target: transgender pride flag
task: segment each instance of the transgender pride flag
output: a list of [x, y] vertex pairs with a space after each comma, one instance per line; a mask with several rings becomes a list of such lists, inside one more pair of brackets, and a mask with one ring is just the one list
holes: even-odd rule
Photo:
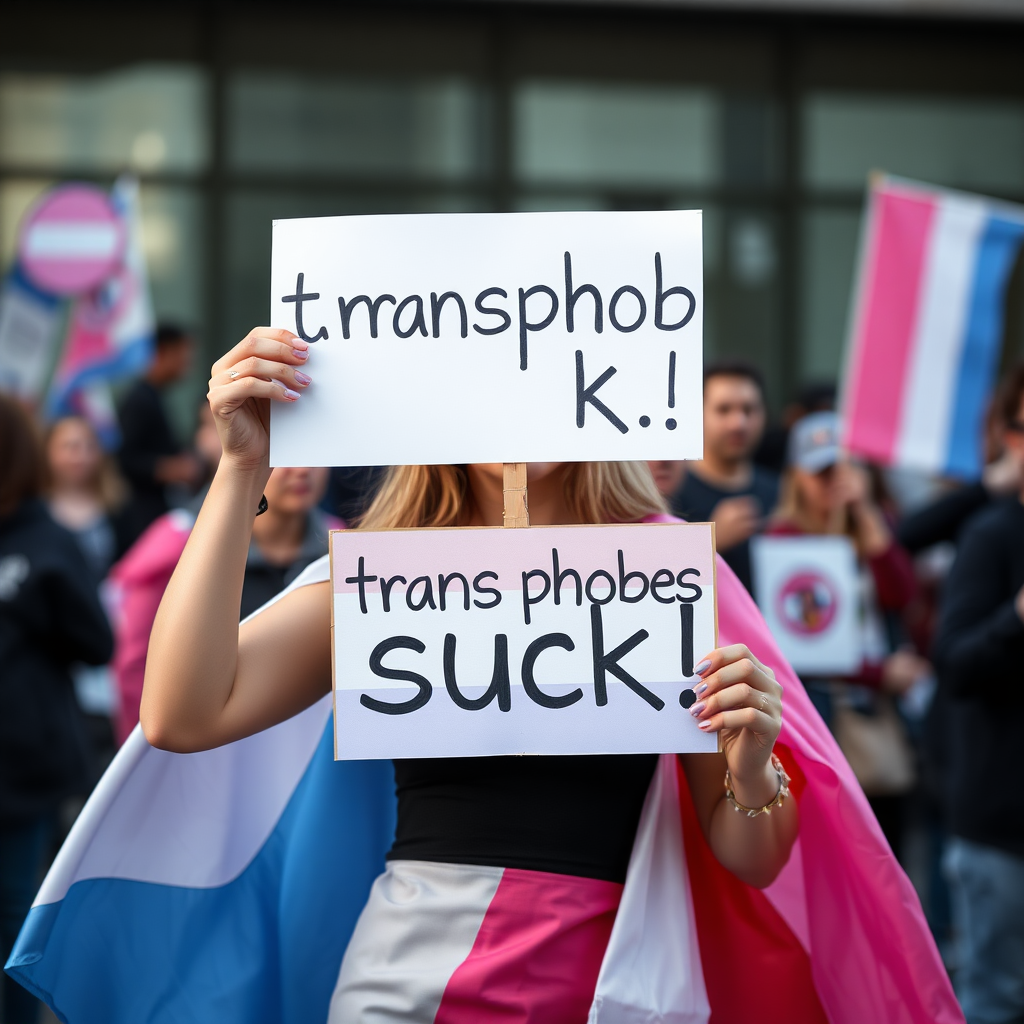
[[885, 465], [898, 465], [961, 478], [977, 477], [982, 469], [983, 423], [998, 364], [1006, 283], [1024, 235], [1024, 207], [883, 176], [872, 184], [862, 242], [858, 278], [855, 288], [842, 401], [845, 449]]
[[[423, 886], [435, 899], [439, 929], [408, 976], [404, 1020], [425, 1024], [488, 1024], [500, 1014], [479, 1010], [481, 1000], [504, 1009], [499, 1019], [544, 1024], [819, 1024], [963, 1024], [963, 1019], [912, 887], [889, 850], [853, 773], [774, 642], [749, 594], [721, 560], [717, 569], [721, 644], [745, 642], [784, 682], [786, 707], [777, 750], [789, 769], [801, 832], [786, 869], [765, 891], [746, 886], [718, 863], [704, 838], [677, 758], [663, 755], [644, 808], [617, 913], [613, 883], [497, 868], [436, 868], [450, 883]], [[73, 1024], [357, 1024], [342, 1005], [333, 1005], [346, 947], [390, 845], [396, 815], [392, 765], [381, 761], [334, 761], [329, 696], [283, 724], [215, 750], [179, 755], [153, 749], [136, 728], [99, 784], [47, 876], [5, 969]], [[569, 1015], [535, 1006], [549, 976], [572, 970], [582, 1011]], [[573, 922], [600, 903], [610, 930], [606, 949], [582, 948]], [[504, 938], [524, 916], [530, 918], [536, 942], [510, 960]], [[327, 556], [300, 574], [291, 589], [329, 580]], [[384, 1011], [362, 1022], [399, 1019]]]

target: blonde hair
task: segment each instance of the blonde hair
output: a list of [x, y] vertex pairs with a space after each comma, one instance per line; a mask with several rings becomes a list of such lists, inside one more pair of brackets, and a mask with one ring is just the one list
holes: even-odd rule
[[51, 496], [53, 492], [52, 472], [49, 467], [49, 452], [53, 437], [62, 426], [68, 423], [82, 424], [91, 434], [101, 454], [88, 485], [94, 497], [107, 513], [113, 513], [122, 507], [127, 498], [127, 487], [111, 455], [103, 449], [95, 429], [88, 419], [81, 415], [71, 414], [59, 417], [51, 422], [47, 428], [44, 438], [46, 494]]
[[[375, 498], [358, 525], [359, 529], [380, 530], [419, 527], [445, 527], [461, 525], [465, 519], [465, 507], [469, 486], [467, 467], [452, 465], [390, 467]], [[571, 516], [579, 523], [623, 523], [639, 521], [649, 515], [667, 512], [665, 502], [656, 487], [647, 464], [643, 462], [589, 462], [571, 464], [565, 478], [565, 497]]]

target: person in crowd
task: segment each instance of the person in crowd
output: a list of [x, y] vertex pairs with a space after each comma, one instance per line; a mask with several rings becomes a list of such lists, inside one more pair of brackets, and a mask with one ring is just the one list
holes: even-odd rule
[[165, 389], [184, 378], [190, 369], [194, 346], [191, 336], [178, 326], [164, 324], [157, 329], [154, 357], [147, 371], [123, 396], [118, 411], [122, 440], [119, 456], [121, 469], [133, 490], [127, 508], [129, 541], [136, 539], [152, 521], [168, 511], [169, 505], [166, 489], [175, 484], [191, 490], [201, 483], [203, 472], [201, 461], [194, 453], [183, 450], [168, 419], [163, 396]]
[[[74, 694], [70, 668], [75, 663], [106, 664], [112, 653], [112, 633], [98, 598], [95, 578], [73, 536], [53, 520], [42, 500], [45, 462], [33, 424], [14, 401], [0, 394], [0, 953], [6, 961], [35, 893], [39, 872], [57, 807], [66, 797], [85, 792], [91, 782], [86, 740]], [[5, 975], [3, 985], [3, 1020], [10, 1024], [30, 1024], [38, 1019], [39, 1002]]]
[[818, 381], [803, 385], [795, 400], [785, 406], [777, 423], [768, 426], [753, 457], [756, 465], [776, 474], [781, 474], [785, 468], [789, 434], [796, 422], [808, 415], [817, 412], [834, 411], [836, 402], [836, 385], [830, 382]]
[[[142, 704], [142, 728], [153, 745], [184, 752], [223, 744], [286, 719], [330, 692], [330, 589], [321, 583], [297, 589], [238, 630], [251, 523], [268, 477], [267, 400], [297, 401], [308, 379], [297, 376], [308, 350], [291, 332], [261, 327], [214, 365], [209, 395], [225, 450], [220, 467], [162, 602], [152, 632]], [[389, 872], [398, 868], [411, 894], [423, 888], [409, 879], [440, 877], [423, 862], [445, 862], [442, 900], [467, 900], [481, 874], [512, 863], [551, 893], [584, 893], [623, 881], [642, 805], [654, 772], [656, 756], [530, 757], [415, 759], [396, 762], [399, 819]], [[681, 758], [706, 840], [722, 865], [752, 886], [767, 886], [782, 869], [797, 834], [799, 817], [793, 801], [778, 802], [784, 779], [770, 758], [781, 721], [781, 689], [770, 671], [740, 645], [712, 651], [697, 667], [707, 684], [695, 713], [708, 731], [723, 732], [725, 754]], [[503, 469], [498, 465], [403, 467], [392, 469], [360, 526], [371, 529], [426, 526], [501, 526]], [[643, 463], [532, 464], [530, 483], [530, 519], [536, 525], [657, 519], [665, 507]], [[372, 922], [385, 909], [372, 897], [345, 960], [371, 964], [379, 985], [361, 985], [360, 970], [342, 972], [330, 1019], [361, 1020], [370, 1012], [396, 1019], [431, 942], [447, 922], [420, 900], [403, 901], [404, 940], [380, 945], [384, 931]], [[596, 979], [596, 960], [565, 964], [527, 997], [539, 1019], [584, 1019]], [[601, 949], [604, 910], [578, 915], [574, 943]], [[503, 938], [523, 961], [553, 919]], [[752, 809], [775, 803], [772, 815], [734, 814], [721, 785], [728, 767], [736, 801]], [[497, 1012], [485, 981], [476, 988], [471, 1007], [482, 1020]], [[544, 829], [521, 827], [528, 821], [548, 823]]]
[[647, 464], [652, 474], [656, 487], [663, 498], [668, 502], [678, 492], [682, 485], [686, 474], [687, 463], [683, 460], [664, 460], [660, 461], [649, 461]]
[[912, 759], [907, 739], [891, 705], [891, 696], [902, 694], [932, 670], [928, 662], [915, 653], [898, 646], [899, 637], [885, 613], [897, 613], [913, 599], [916, 586], [912, 561], [896, 539], [892, 527], [872, 493], [870, 473], [863, 467], [841, 459], [837, 414], [823, 411], [798, 420], [790, 434], [788, 464], [781, 486], [780, 502], [765, 533], [776, 536], [843, 534], [852, 540], [862, 572], [862, 604], [860, 614], [864, 658], [858, 672], [842, 680], [802, 679], [826, 723], [836, 731], [842, 747], [847, 736], [850, 743], [863, 734], [865, 725], [879, 725], [877, 739], [885, 741], [887, 761], [860, 762], [848, 746], [846, 750], [890, 844], [897, 856], [901, 853], [905, 797], [913, 785]]
[[78, 416], [64, 416], [51, 423], [44, 438], [48, 480], [46, 497], [49, 510], [54, 519], [73, 534], [98, 580], [102, 580], [126, 548], [125, 522], [122, 512], [127, 496], [125, 486], [111, 458], [104, 452], [94, 429], [86, 418]]
[[762, 379], [756, 368], [741, 362], [723, 362], [707, 366], [704, 375], [704, 459], [688, 467], [683, 483], [672, 499], [671, 507], [676, 514], [690, 521], [715, 521], [717, 549], [748, 590], [752, 589], [749, 539], [762, 529], [767, 515], [775, 506], [778, 494], [778, 477], [753, 463], [753, 456], [765, 429], [766, 412]]
[[353, 523], [359, 520], [369, 507], [384, 477], [385, 467], [335, 467], [331, 469], [327, 491], [320, 506], [322, 510], [348, 523]]
[[[116, 725], [117, 743], [123, 743], [138, 722], [149, 638], [157, 608], [186, 543], [206, 494], [205, 489], [187, 509], [172, 511], [154, 522], [110, 574], [115, 608], [116, 648], [114, 668], [120, 700]], [[306, 566], [327, 552], [329, 530], [343, 528], [343, 522], [317, 509], [327, 487], [327, 469], [276, 468], [266, 486], [267, 512], [255, 519], [245, 567], [240, 612], [243, 619], [287, 586]], [[203, 402], [194, 447], [214, 466], [220, 459], [220, 442], [209, 405]]]
[[[93, 427], [83, 416], [64, 416], [51, 423], [45, 435], [44, 446], [48, 478], [46, 500], [51, 516], [74, 536], [93, 573], [97, 586], [127, 547], [123, 511], [126, 489], [113, 461], [104, 451]], [[112, 719], [116, 712], [116, 693], [108, 666], [75, 665], [72, 670], [76, 694], [91, 741], [97, 777], [115, 751]]]
[[[960, 536], [956, 558], [945, 585], [933, 653], [939, 674], [939, 693], [947, 699], [945, 801], [950, 839], [945, 857], [953, 896], [954, 921], [960, 944], [957, 985], [968, 1024], [999, 1024], [1024, 1020], [1024, 792], [1013, 782], [1019, 762], [1020, 717], [1024, 710], [1024, 485], [1016, 494], [991, 503], [967, 524]], [[1024, 364], [1005, 381], [997, 405], [1005, 454], [1024, 475]]]

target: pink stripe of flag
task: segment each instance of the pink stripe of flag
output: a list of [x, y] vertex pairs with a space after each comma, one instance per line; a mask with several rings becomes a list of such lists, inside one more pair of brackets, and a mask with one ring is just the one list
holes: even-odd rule
[[862, 304], [856, 315], [855, 335], [852, 341], [853, 362], [848, 369], [848, 392], [844, 410], [846, 447], [886, 464], [891, 463], [898, 438], [903, 395], [911, 354], [928, 247], [938, 206], [933, 199], [886, 191], [873, 193], [867, 247], [861, 273], [868, 276], [861, 283]]

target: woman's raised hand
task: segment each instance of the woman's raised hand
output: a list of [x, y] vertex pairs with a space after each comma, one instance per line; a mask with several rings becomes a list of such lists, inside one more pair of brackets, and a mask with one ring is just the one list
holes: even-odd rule
[[214, 364], [211, 371], [208, 396], [223, 448], [224, 457], [242, 468], [266, 467], [269, 453], [269, 421], [271, 401], [294, 402], [312, 380], [302, 369], [309, 356], [309, 344], [287, 330], [258, 326]]
[[753, 794], [752, 799], [760, 806], [774, 798], [775, 773], [768, 768], [773, 747], [781, 729], [782, 689], [771, 669], [764, 665], [742, 644], [713, 650], [695, 669], [703, 680], [693, 688], [698, 700], [689, 710], [703, 731], [721, 733], [723, 750], [739, 797], [740, 788]]

